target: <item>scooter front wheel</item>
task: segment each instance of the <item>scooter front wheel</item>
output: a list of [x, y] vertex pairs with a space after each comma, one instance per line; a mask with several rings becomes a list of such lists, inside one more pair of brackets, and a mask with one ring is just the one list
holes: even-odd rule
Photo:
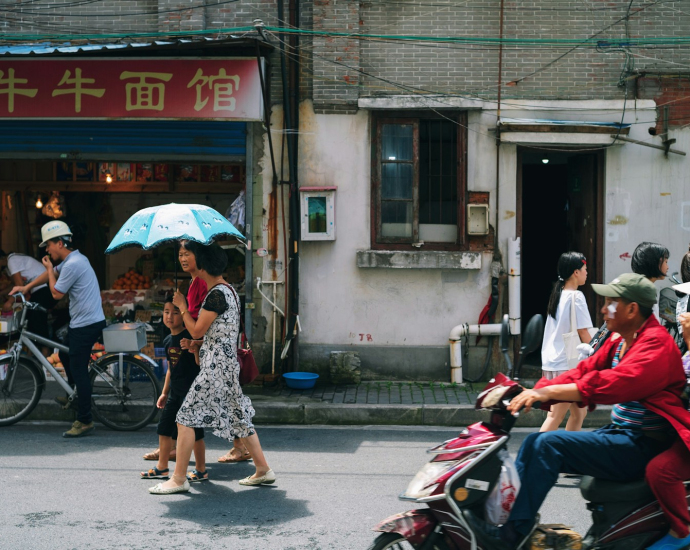
[[[383, 533], [378, 536], [368, 550], [414, 550], [414, 546], [409, 543], [403, 536], [398, 533]], [[448, 548], [444, 542], [440, 541], [434, 544], [433, 550], [448, 550]]]

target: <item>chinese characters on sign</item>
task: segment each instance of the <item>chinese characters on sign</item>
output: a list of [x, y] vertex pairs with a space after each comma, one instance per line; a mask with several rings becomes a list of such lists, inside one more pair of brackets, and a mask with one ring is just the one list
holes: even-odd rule
[[263, 111], [258, 68], [256, 59], [226, 59], [222, 58], [202, 59], [76, 59], [72, 60], [58, 59], [50, 60], [20, 59], [0, 62], [0, 117], [33, 118], [194, 118], [250, 120], [261, 120]]

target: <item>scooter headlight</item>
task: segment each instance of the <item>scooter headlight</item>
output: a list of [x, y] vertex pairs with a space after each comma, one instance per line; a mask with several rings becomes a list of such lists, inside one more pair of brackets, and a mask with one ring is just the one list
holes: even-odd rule
[[456, 467], [461, 461], [448, 461], [446, 462], [430, 462], [424, 465], [409, 484], [404, 494], [405, 497], [419, 499], [431, 495], [438, 486], [442, 477]]

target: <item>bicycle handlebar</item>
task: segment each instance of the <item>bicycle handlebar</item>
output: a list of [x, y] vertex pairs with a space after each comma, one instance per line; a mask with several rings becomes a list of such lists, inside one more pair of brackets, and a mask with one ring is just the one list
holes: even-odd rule
[[29, 309], [36, 310], [47, 314], [47, 309], [36, 303], [27, 301], [23, 293], [19, 292], [11, 296], [15, 298], [15, 304], [17, 301], [17, 297], [19, 297], [23, 306]]

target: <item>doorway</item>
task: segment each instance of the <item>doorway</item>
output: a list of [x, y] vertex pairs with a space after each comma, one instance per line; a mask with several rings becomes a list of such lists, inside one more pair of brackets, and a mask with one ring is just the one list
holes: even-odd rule
[[526, 148], [518, 151], [518, 167], [517, 190], [518, 210], [517, 233], [521, 238], [521, 317], [523, 330], [534, 314], [546, 315], [547, 305], [552, 288], [557, 279], [557, 264], [561, 253], [572, 250], [583, 253], [587, 259], [588, 275], [587, 284], [581, 288], [586, 298], [594, 325], [598, 327], [601, 322], [597, 297], [590, 284], [602, 282], [603, 270], [603, 221], [604, 199], [603, 169], [604, 152], [562, 152], [556, 149], [536, 151]]

